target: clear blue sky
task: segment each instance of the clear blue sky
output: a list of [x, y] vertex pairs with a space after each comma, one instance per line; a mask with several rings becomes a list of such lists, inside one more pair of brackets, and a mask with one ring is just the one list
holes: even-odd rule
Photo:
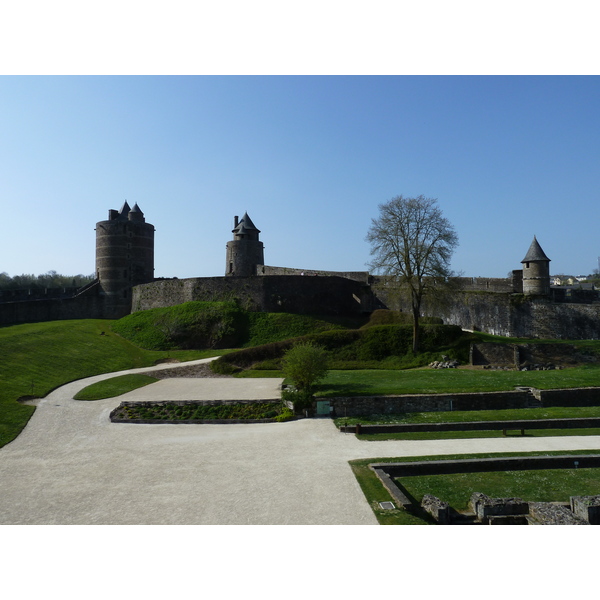
[[106, 219], [109, 209], [137, 202], [156, 229], [155, 264], [157, 277], [219, 276], [225, 274], [225, 244], [231, 237], [234, 217], [247, 211], [261, 232], [267, 265], [334, 270], [366, 270], [370, 249], [364, 239], [379, 204], [397, 195], [434, 197], [457, 231], [460, 243], [451, 267], [469, 276], [502, 277], [519, 266], [535, 234], [550, 259], [552, 273], [587, 274], [599, 265], [598, 213], [600, 204], [600, 78], [594, 76], [88, 76], [0, 76], [0, 205], [0, 272], [40, 274], [52, 269], [67, 275], [94, 272], [95, 222]]

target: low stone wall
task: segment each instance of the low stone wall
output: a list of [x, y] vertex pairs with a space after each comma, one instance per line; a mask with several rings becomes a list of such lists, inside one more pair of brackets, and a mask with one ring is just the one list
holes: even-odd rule
[[398, 477], [463, 473], [550, 469], [600, 468], [600, 455], [562, 455], [558, 456], [528, 456], [493, 458], [425, 461], [397, 463], [374, 463], [369, 466], [373, 469], [379, 469], [385, 472], [391, 477]]
[[560, 390], [535, 390], [535, 396], [530, 390], [445, 394], [424, 394], [385, 396], [336, 397], [328, 399], [335, 418], [346, 417], [365, 417], [373, 415], [397, 414], [415, 412], [435, 412], [485, 410], [496, 410], [556, 406], [600, 406], [600, 387], [595, 388], [576, 388]]
[[449, 504], [430, 494], [425, 494], [422, 499], [421, 506], [425, 512], [429, 513], [437, 523], [442, 525], [447, 524], [451, 524], [452, 521], [453, 511]]
[[583, 388], [544, 390], [538, 390], [537, 394], [543, 407], [558, 406], [566, 407], [585, 406], [600, 406], [600, 387]]
[[529, 504], [520, 498], [491, 498], [481, 492], [476, 492], [471, 495], [470, 505], [477, 518], [481, 523], [490, 524], [492, 517], [496, 517], [521, 516], [524, 520], [523, 516], [529, 513]]
[[570, 506], [571, 510], [575, 516], [594, 525], [600, 524], [600, 495], [596, 495], [594, 496], [576, 496], [570, 498]]
[[[184, 406], [193, 405], [214, 406], [225, 405], [250, 404], [261, 403], [279, 406], [282, 401], [278, 399], [268, 399], [264, 400], [176, 400], [154, 401], [141, 401], [137, 402], [127, 401], [121, 402], [109, 415], [110, 421], [114, 423], [145, 424], [230, 424], [253, 423], [268, 423], [275, 422], [276, 418], [262, 419], [190, 419], [186, 420], [150, 419], [127, 419], [119, 418], [118, 414], [122, 408], [129, 407], [154, 407], [168, 405]], [[284, 402], [288, 408], [293, 409], [291, 402]]]
[[414, 412], [432, 412], [480, 410], [493, 410], [529, 407], [535, 400], [529, 391], [516, 390], [516, 391], [447, 394], [380, 396], [342, 397], [329, 398], [330, 404], [333, 408], [335, 417], [357, 417], [378, 414], [392, 414]]
[[[503, 421], [488, 421], [441, 423], [401, 424], [376, 425], [360, 424], [360, 434], [366, 435], [399, 433], [422, 432], [461, 431], [524, 430], [563, 429], [600, 428], [600, 418], [576, 418], [570, 419], [521, 420]], [[339, 431], [345, 433], [356, 433], [356, 426], [340, 426]]]

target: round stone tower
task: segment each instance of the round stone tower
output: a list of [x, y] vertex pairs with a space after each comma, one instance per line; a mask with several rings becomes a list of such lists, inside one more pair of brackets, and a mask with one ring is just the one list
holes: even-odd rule
[[120, 210], [109, 210], [108, 220], [96, 223], [96, 275], [100, 283], [102, 294], [115, 303], [124, 305], [131, 302], [131, 286], [154, 281], [154, 226], [145, 222], [144, 214], [136, 203], [132, 210], [126, 201]]
[[550, 293], [550, 275], [549, 266], [550, 260], [545, 254], [538, 242], [535, 236], [524, 259], [521, 261], [523, 265], [523, 293], [529, 295], [548, 296]]
[[227, 243], [227, 257], [226, 276], [248, 276], [257, 275], [257, 265], [264, 265], [264, 245], [259, 239], [260, 232], [255, 226], [249, 217], [246, 212], [239, 222], [238, 217], [234, 217], [234, 228], [232, 232], [235, 238]]

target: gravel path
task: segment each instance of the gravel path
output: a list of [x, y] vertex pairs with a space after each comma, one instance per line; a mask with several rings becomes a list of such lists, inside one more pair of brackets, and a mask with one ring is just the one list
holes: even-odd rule
[[[124, 399], [149, 400], [180, 397], [208, 399], [218, 393], [222, 398], [251, 399], [278, 393], [279, 379], [169, 378], [117, 398], [91, 402], [76, 401], [71, 398], [81, 388], [116, 374], [108, 374], [66, 384], [41, 401], [27, 427], [15, 441], [0, 450], [0, 524], [377, 524], [347, 462], [352, 459], [479, 452], [600, 449], [600, 437], [515, 438], [424, 441], [360, 442], [353, 434], [340, 434], [329, 419], [308, 419], [285, 423], [216, 425], [158, 425], [112, 424], [108, 413]], [[140, 369], [126, 372], [164, 371], [164, 365], [150, 369]]]

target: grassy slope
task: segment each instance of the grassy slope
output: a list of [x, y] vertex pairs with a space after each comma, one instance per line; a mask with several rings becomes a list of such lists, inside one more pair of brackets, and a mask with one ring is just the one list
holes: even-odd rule
[[0, 447], [14, 439], [20, 432], [34, 411], [34, 407], [18, 403], [17, 399], [24, 396], [43, 397], [57, 387], [71, 381], [98, 374], [153, 365], [157, 359], [170, 357], [185, 360], [200, 358], [209, 354], [195, 351], [179, 352], [158, 352], [141, 350], [110, 331], [110, 320], [75, 320], [17, 325], [0, 328]]
[[242, 347], [251, 347], [292, 338], [334, 329], [345, 329], [343, 325], [332, 319], [322, 318], [284, 313], [248, 313], [248, 319], [249, 323], [248, 340]]

